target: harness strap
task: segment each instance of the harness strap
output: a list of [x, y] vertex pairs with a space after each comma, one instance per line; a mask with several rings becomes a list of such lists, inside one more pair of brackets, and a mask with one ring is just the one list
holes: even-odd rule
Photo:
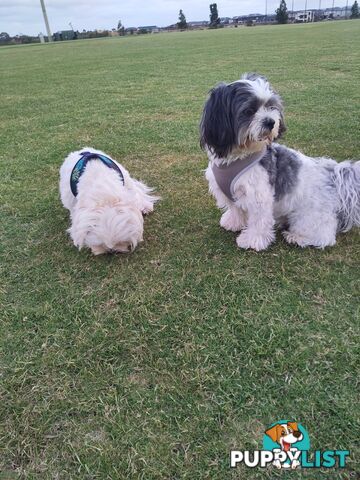
[[123, 174], [117, 164], [113, 160], [108, 157], [104, 155], [92, 152], [85, 152], [80, 153], [81, 156], [73, 168], [70, 178], [70, 185], [72, 193], [76, 197], [78, 192], [77, 187], [79, 180], [85, 169], [87, 164], [90, 160], [95, 159], [99, 160], [109, 168], [115, 170], [118, 174], [123, 185], [124, 185], [124, 178]]
[[265, 147], [262, 151], [251, 154], [244, 158], [240, 158], [228, 164], [224, 163], [217, 165], [213, 162], [211, 167], [216, 181], [219, 187], [222, 191], [232, 202], [236, 201], [234, 190], [235, 183], [245, 172], [260, 162], [266, 153], [267, 149]]

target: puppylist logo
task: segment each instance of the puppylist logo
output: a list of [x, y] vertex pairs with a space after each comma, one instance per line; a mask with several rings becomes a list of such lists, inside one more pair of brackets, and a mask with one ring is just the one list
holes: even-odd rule
[[257, 467], [265, 468], [272, 464], [277, 469], [315, 468], [344, 468], [346, 465], [346, 460], [350, 453], [348, 450], [331, 450], [310, 452], [310, 441], [309, 436], [305, 428], [299, 423], [286, 420], [281, 420], [272, 424], [267, 428], [263, 437], [263, 450], [248, 451], [232, 450], [230, 454], [230, 467], [234, 468], [242, 463], [248, 467], [252, 468]]

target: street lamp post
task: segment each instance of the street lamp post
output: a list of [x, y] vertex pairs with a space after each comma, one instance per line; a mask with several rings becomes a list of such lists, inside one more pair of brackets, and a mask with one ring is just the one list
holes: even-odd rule
[[41, 5], [44, 18], [46, 28], [48, 37], [48, 41], [51, 42], [52, 40], [52, 36], [48, 19], [44, 2], [44, 0], [40, 0]]
[[265, 23], [267, 23], [267, 0], [265, 0]]

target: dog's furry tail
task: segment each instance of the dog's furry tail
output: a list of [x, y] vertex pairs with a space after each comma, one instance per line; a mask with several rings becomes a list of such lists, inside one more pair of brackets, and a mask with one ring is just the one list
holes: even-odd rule
[[348, 231], [354, 226], [360, 226], [360, 161], [355, 162], [351, 161], [344, 161], [335, 166], [334, 173], [334, 181], [340, 202], [339, 214], [340, 226], [340, 230], [344, 232]]

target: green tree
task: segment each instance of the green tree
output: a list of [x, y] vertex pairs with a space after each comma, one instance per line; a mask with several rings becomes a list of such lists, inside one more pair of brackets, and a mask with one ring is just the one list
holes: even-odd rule
[[288, 21], [288, 17], [287, 6], [285, 0], [281, 0], [279, 7], [276, 10], [276, 19], [279, 24], [286, 24]]
[[121, 20], [119, 20], [118, 24], [117, 29], [120, 35], [124, 35], [125, 31], [125, 27], [122, 24]]
[[359, 18], [360, 16], [359, 12], [359, 8], [357, 0], [355, 0], [355, 1], [351, 8], [351, 13], [350, 18], [354, 19], [355, 18]]
[[177, 24], [178, 28], [182, 30], [187, 28], [187, 25], [186, 18], [182, 10], [180, 8], [179, 15], [179, 20]]
[[210, 28], [217, 28], [220, 22], [220, 17], [219, 19], [217, 4], [215, 3], [211, 4], [210, 5]]
[[6, 32], [1, 32], [0, 35], [0, 41], [1, 43], [5, 43], [9, 42], [11, 38], [9, 34]]

